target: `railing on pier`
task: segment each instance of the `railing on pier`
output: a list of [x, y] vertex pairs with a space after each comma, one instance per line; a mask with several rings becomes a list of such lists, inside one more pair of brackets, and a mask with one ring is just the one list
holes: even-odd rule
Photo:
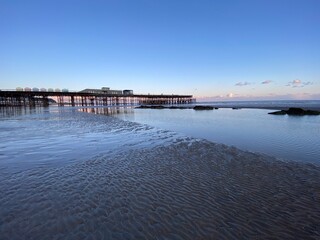
[[0, 91], [0, 106], [49, 106], [49, 104], [56, 104], [59, 106], [111, 106], [143, 104], [153, 105], [154, 104], [185, 104], [194, 102], [195, 100], [192, 95], [171, 95], [133, 94], [129, 95], [123, 94], [110, 94], [75, 92], [62, 92], [32, 91]]

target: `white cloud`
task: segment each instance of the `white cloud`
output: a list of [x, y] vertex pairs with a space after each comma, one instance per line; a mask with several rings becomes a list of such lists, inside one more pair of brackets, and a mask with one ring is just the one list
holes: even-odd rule
[[297, 79], [295, 80], [293, 80], [292, 83], [295, 84], [301, 84], [301, 80]]
[[312, 85], [314, 83], [310, 82], [303, 82], [299, 79], [295, 79], [295, 80], [288, 82], [288, 84], [284, 86], [287, 86], [295, 88], [303, 87], [308, 85]]
[[272, 83], [272, 80], [266, 80], [261, 83], [262, 84], [268, 84]]
[[246, 82], [239, 82], [234, 85], [236, 86], [240, 86], [240, 87], [249, 85], [252, 83]]

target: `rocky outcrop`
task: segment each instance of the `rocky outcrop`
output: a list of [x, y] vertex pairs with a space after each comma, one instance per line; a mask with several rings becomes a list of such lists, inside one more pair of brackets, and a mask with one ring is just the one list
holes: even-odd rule
[[142, 105], [138, 107], [135, 108], [142, 109], [164, 109], [165, 107], [161, 105]]
[[279, 115], [294, 115], [298, 116], [309, 115], [320, 115], [320, 112], [318, 111], [306, 110], [299, 108], [289, 108], [288, 110], [284, 110], [273, 112], [268, 113], [268, 114]]
[[186, 109], [203, 110], [208, 110], [219, 109], [216, 107], [208, 106], [198, 105], [193, 107], [183, 106], [171, 106], [153, 105], [142, 105], [135, 108], [142, 109]]
[[282, 111], [270, 112], [267, 114], [278, 115], [286, 115], [287, 114], [285, 110], [280, 110]]
[[180, 106], [182, 107], [178, 106], [171, 106], [167, 108], [170, 109], [190, 109], [190, 107]]
[[200, 106], [196, 106], [192, 109], [197, 110], [213, 110], [214, 108], [215, 107], [207, 106], [202, 106], [198, 105]]

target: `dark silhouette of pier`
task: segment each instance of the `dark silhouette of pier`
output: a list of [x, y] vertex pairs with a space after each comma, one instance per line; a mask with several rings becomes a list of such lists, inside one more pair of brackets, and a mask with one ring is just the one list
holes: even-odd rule
[[148, 105], [157, 104], [161, 105], [168, 104], [185, 104], [194, 102], [195, 100], [192, 95], [177, 95], [173, 94], [171, 95], [137, 94], [105, 94], [97, 93], [75, 92], [65, 92], [31, 91], [9, 91], [0, 91], [0, 106], [49, 106], [49, 104], [56, 104], [59, 106], [118, 106], [125, 105], [144, 104]]

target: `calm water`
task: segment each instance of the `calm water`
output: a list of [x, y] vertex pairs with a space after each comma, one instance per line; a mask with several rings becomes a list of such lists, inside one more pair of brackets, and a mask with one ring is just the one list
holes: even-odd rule
[[[59, 162], [72, 161], [104, 152], [108, 149], [115, 149], [122, 145], [131, 145], [135, 142], [143, 142], [147, 133], [142, 131], [137, 131], [135, 139], [127, 137], [132, 127], [131, 121], [155, 127], [162, 131], [168, 130], [191, 137], [202, 138], [215, 142], [236, 146], [241, 149], [263, 153], [287, 160], [320, 163], [320, 116], [278, 116], [266, 114], [271, 110], [249, 109], [233, 110], [229, 108], [223, 108], [211, 111], [195, 111], [191, 109], [179, 110], [165, 109], [161, 110], [124, 108], [99, 108], [85, 109], [84, 113], [75, 108], [59, 108], [55, 107], [44, 109], [1, 109], [0, 120], [0, 137], [7, 140], [0, 143], [0, 161], [18, 163], [35, 162], [39, 160], [47, 162]], [[128, 121], [115, 124], [122, 130], [110, 129], [110, 115]], [[314, 108], [319, 107], [319, 101], [315, 101], [310, 105]], [[228, 107], [235, 106], [235, 103], [218, 103]], [[239, 102], [237, 106], [243, 106], [244, 102]], [[280, 105], [276, 101], [273, 106]], [[279, 102], [286, 105], [290, 103]], [[271, 102], [266, 102], [267, 107]], [[98, 115], [88, 113], [100, 113]]]
[[230, 108], [234, 107], [245, 108], [254, 108], [275, 109], [286, 109], [291, 107], [295, 107], [300, 108], [312, 110], [320, 110], [320, 100], [287, 100], [273, 101], [270, 100], [266, 101], [226, 101], [206, 102], [198, 103], [196, 104], [207, 105], [212, 105], [216, 107]]
[[165, 109], [161, 110], [147, 109], [137, 109], [117, 115], [119, 118], [158, 127], [162, 129], [166, 129], [174, 131], [198, 138], [203, 138], [211, 141], [235, 146], [241, 149], [263, 153], [287, 160], [301, 161], [305, 162], [320, 163], [320, 116], [281, 116], [269, 115], [270, 110], [252, 109], [244, 109], [238, 110], [226, 109], [222, 109], [210, 111], [195, 111], [191, 109], [179, 110], [175, 110]]
[[[108, 153], [110, 151], [121, 151], [122, 149], [139, 148], [146, 146], [152, 146], [152, 144], [163, 144], [164, 142], [154, 139], [154, 134], [159, 134], [165, 138], [169, 138], [175, 134], [164, 131], [160, 131], [151, 127], [125, 121], [121, 121], [110, 116], [98, 115], [81, 112], [76, 108], [67, 108], [51, 107], [49, 108], [0, 108], [0, 170], [17, 171], [27, 168], [38, 167], [58, 166], [83, 161], [95, 156]], [[104, 113], [110, 115], [118, 113], [116, 109], [111, 110], [105, 109]]]

